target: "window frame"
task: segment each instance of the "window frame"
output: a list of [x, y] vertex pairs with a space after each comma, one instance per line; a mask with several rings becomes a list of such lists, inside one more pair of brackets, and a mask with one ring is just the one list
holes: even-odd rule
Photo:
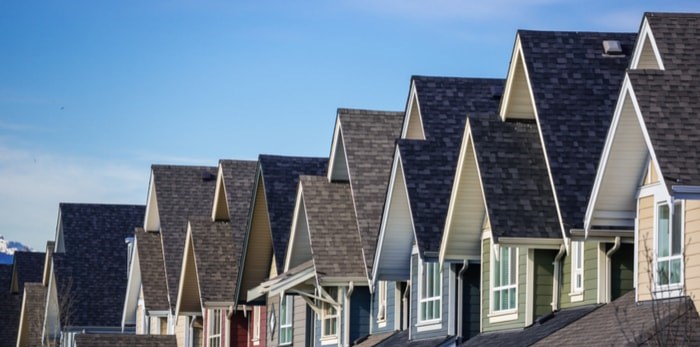
[[222, 331], [223, 326], [221, 323], [221, 309], [210, 309], [207, 319], [207, 345], [210, 347], [222, 347]]
[[[654, 295], [658, 297], [667, 297], [680, 295], [684, 284], [684, 246], [685, 222], [685, 204], [683, 200], [673, 202], [673, 212], [671, 213], [669, 201], [660, 201], [655, 204], [654, 209], [654, 216], [653, 235], [654, 239], [653, 266], [653, 279]], [[661, 248], [660, 221], [660, 209], [665, 206], [668, 212], [667, 227], [668, 235], [666, 239], [668, 255], [662, 256], [660, 254]], [[673, 261], [678, 261], [679, 265], [678, 274], [678, 282], [671, 283], [671, 277], [669, 273], [666, 283], [661, 283], [659, 264], [663, 262], [667, 263], [670, 270]], [[678, 241], [678, 253], [673, 255], [673, 246], [674, 235]], [[675, 230], [676, 217], [678, 217], [679, 231]]]
[[377, 322], [386, 322], [387, 314], [387, 299], [388, 281], [378, 281], [377, 295], [378, 299], [377, 318], [376, 317]]
[[[418, 288], [418, 322], [422, 323], [439, 322], [442, 318], [442, 274], [440, 270], [438, 262], [419, 261]], [[424, 312], [431, 303], [433, 306], [432, 316], [428, 317]], [[433, 289], [432, 293], [428, 293], [431, 284]], [[432, 274], [432, 279], [428, 278]], [[429, 288], [425, 288], [427, 284]], [[427, 296], [431, 294], [433, 296]]]
[[[321, 339], [325, 340], [332, 339], [337, 339], [339, 336], [340, 310], [333, 305], [325, 301], [322, 301], [321, 308]], [[324, 290], [337, 302], [339, 302], [340, 292], [341, 292], [338, 287], [329, 287]], [[331, 327], [335, 328], [332, 333], [327, 333], [326, 330]]]
[[[291, 345], [293, 341], [293, 320], [294, 300], [293, 296], [284, 294], [280, 302], [279, 335], [279, 345]], [[283, 337], [287, 337], [284, 342]]]
[[[571, 274], [571, 293], [579, 294], [583, 292], [584, 288], [585, 256], [585, 241], [572, 241]], [[580, 282], [576, 281], [578, 280], [577, 276], [580, 278]]]
[[[490, 279], [490, 297], [489, 297], [491, 313], [500, 315], [503, 314], [517, 312], [519, 302], [518, 298], [519, 292], [518, 288], [519, 272], [519, 251], [517, 247], [501, 247], [497, 247], [499, 254], [498, 260], [495, 255], [495, 252], [491, 252]], [[509, 264], [513, 265], [514, 269], [507, 268], [509, 274], [514, 273], [514, 280], [510, 283], [506, 285], [494, 285], [495, 281], [496, 267], [501, 264], [503, 257], [502, 250], [507, 250], [512, 254], [509, 254]], [[509, 290], [514, 288], [514, 303], [513, 307], [503, 308], [496, 306], [496, 292], [510, 291]]]
[[252, 341], [257, 343], [260, 339], [261, 327], [261, 307], [259, 306], [253, 306], [253, 334]]

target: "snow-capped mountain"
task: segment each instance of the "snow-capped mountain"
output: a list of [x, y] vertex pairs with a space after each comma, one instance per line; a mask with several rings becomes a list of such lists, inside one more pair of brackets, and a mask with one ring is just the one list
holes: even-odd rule
[[15, 251], [32, 251], [31, 248], [19, 242], [5, 240], [4, 236], [0, 235], [0, 264], [11, 264], [13, 257]]

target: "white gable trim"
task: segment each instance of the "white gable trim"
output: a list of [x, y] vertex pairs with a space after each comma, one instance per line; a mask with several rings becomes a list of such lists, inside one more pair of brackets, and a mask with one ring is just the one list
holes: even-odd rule
[[46, 341], [48, 339], [58, 338], [60, 334], [61, 329], [58, 298], [58, 294], [55, 276], [53, 266], [53, 262], [51, 265], [50, 275], [48, 285], [48, 294], [46, 300], [45, 310], [42, 328], [42, 341]]
[[[406, 108], [406, 112], [404, 117], [403, 128], [401, 134], [401, 139], [410, 139], [425, 140], [425, 134], [423, 126], [422, 117], [420, 110], [419, 101], [417, 96], [417, 92], [415, 87], [415, 83], [412, 81], [410, 89], [408, 103]], [[409, 131], [412, 129], [413, 121], [417, 121], [412, 117], [414, 109], [416, 112], [414, 114], [418, 116], [418, 120], [417, 118], [419, 128], [417, 129], [421, 134], [409, 134]]]
[[656, 60], [656, 62], [660, 70], [665, 70], [665, 67], [661, 58], [653, 33], [646, 17], [644, 17], [642, 25], [638, 38], [638, 42], [632, 57], [632, 60], [630, 65], [631, 69], [638, 69], [641, 58], [642, 59], [644, 51], [645, 51], [646, 43], [649, 42]]
[[[200, 308], [204, 306], [201, 301], [201, 293], [199, 287], [199, 283], [198, 272], [196, 264], [196, 258], [194, 255], [194, 251], [192, 242], [192, 225], [188, 220], [186, 239], [181, 268], [181, 272], [179, 280], [175, 314], [175, 319], [176, 321], [178, 316], [185, 314], [185, 312], [181, 312], [182, 303], [185, 298], [183, 297], [184, 287], [188, 280], [186, 274], [188, 265], [192, 266], [194, 270], [197, 289], [197, 300], [200, 304]], [[191, 255], [193, 262], [192, 264], [188, 264], [188, 260]]]
[[154, 175], [152, 170], [151, 172], [150, 183], [148, 193], [146, 209], [144, 225], [144, 231], [160, 231], [160, 223], [159, 212], [156, 193]]
[[[246, 269], [246, 261], [250, 235], [253, 228], [252, 224], [257, 198], [258, 190], [262, 184], [262, 192], [264, 195], [264, 182], [262, 179], [262, 173], [260, 164], [258, 163], [256, 171], [253, 189], [253, 193], [251, 197], [251, 202], [246, 220], [246, 230], [243, 242], [242, 252], [240, 261], [238, 275], [236, 281], [236, 291], [234, 297], [234, 302], [238, 303], [241, 294], [240, 291], [244, 277], [244, 273]], [[276, 266], [274, 262], [274, 252], [273, 252], [271, 268], [272, 267]]]
[[217, 180], [214, 201], [212, 211], [212, 220], [230, 221], [230, 219], [227, 196], [227, 194], [224, 183], [224, 178], [223, 167], [220, 162], [218, 169]]
[[[506, 120], [508, 118], [525, 118], [521, 116], [515, 117], [517, 116], [508, 115], [511, 107], [511, 98], [514, 92], [515, 88], [514, 84], [519, 80], [517, 74], [521, 68], [525, 78], [525, 83], [526, 85], [533, 117], [536, 117], [536, 111], [535, 102], [531, 86], [529, 75], [522, 51], [522, 46], [519, 35], [517, 35], [513, 50], [508, 73], [507, 75], [505, 88], [499, 111], [502, 120]], [[532, 117], [524, 117], [529, 119]]]
[[345, 149], [344, 138], [342, 134], [342, 128], [340, 120], [340, 116], [339, 113], [336, 117], [333, 139], [329, 159], [328, 171], [327, 176], [329, 181], [349, 181], [350, 177]]
[[135, 324], [137, 319], [136, 315], [139, 295], [141, 288], [141, 283], [140, 262], [137, 249], [138, 245], [137, 239], [135, 236], [134, 243], [132, 250], [133, 253], [128, 279], [122, 318], [122, 331], [123, 333], [127, 324]]
[[[290, 236], [285, 256], [284, 267], [285, 272], [311, 259], [311, 250], [309, 230], [308, 220], [306, 217], [306, 211], [303, 193], [303, 187], [300, 179], [298, 186], [291, 229]], [[298, 248], [303, 246], [295, 247], [298, 242], [306, 241], [309, 259], [296, 259], [295, 252], [305, 251]], [[307, 234], [303, 235], [299, 235], [300, 232], [304, 232]], [[307, 237], [303, 240], [304, 235]], [[298, 238], [302, 236], [302, 240]], [[295, 264], [291, 264], [293, 260]], [[304, 256], [303, 254], [298, 256]]]

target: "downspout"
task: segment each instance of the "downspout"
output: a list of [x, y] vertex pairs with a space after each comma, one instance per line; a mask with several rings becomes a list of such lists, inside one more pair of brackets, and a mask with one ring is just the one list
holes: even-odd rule
[[409, 311], [410, 309], [408, 303], [410, 299], [410, 294], [411, 282], [409, 279], [407, 282], [406, 288], [402, 296], [403, 316], [402, 323], [401, 325], [402, 329], [400, 330], [407, 330], [409, 326], [410, 322], [409, 321]]
[[610, 276], [611, 272], [611, 259], [612, 255], [618, 251], [621, 245], [621, 238], [618, 236], [616, 236], [614, 242], [613, 247], [606, 252], [606, 269], [605, 280], [606, 284], [605, 293], [605, 303], [610, 302], [610, 284], [611, 280]]
[[457, 299], [458, 303], [457, 314], [457, 330], [455, 334], [458, 338], [460, 342], [465, 337], [462, 336], [463, 324], [463, 299], [464, 301], [463, 294], [464, 293], [463, 286], [464, 286], [463, 281], [463, 277], [469, 265], [467, 260], [463, 260], [463, 265], [458, 274], [458, 288]]
[[349, 284], [344, 304], [345, 308], [344, 309], [344, 327], [343, 346], [350, 346], [349, 336], [350, 334], [350, 300], [352, 294], [354, 290], [354, 281], [350, 281]]
[[195, 320], [195, 316], [191, 316], [191, 318], [189, 326], [189, 335], [188, 339], [190, 343], [189, 342], [189, 346], [194, 346], [194, 328], [193, 328]]
[[562, 244], [553, 262], [554, 268], [553, 291], [553, 298], [551, 303], [552, 311], [555, 311], [559, 309], [560, 295], [560, 285], [562, 273], [561, 268], [561, 260], [566, 252], [566, 248], [565, 244]]

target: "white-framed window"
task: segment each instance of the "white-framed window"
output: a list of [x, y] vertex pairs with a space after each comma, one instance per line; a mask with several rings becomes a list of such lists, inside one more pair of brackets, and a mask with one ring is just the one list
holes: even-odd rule
[[683, 265], [682, 247], [683, 231], [683, 205], [680, 201], [674, 203], [673, 213], [672, 214], [667, 203], [661, 203], [657, 205], [656, 212], [655, 236], [656, 240], [655, 282], [659, 289], [663, 290], [681, 286], [682, 281]]
[[517, 306], [517, 249], [514, 247], [499, 247], [499, 258], [492, 256], [492, 276], [491, 280], [492, 286], [491, 300], [493, 312], [516, 310]]
[[221, 320], [221, 309], [214, 309], [209, 311], [207, 326], [208, 324], [208, 347], [221, 347], [221, 333], [222, 329]]
[[442, 281], [438, 262], [420, 262], [419, 281], [419, 322], [439, 320], [441, 317], [441, 293]]
[[285, 295], [282, 300], [280, 307], [280, 322], [279, 345], [287, 345], [292, 343], [293, 335], [293, 328], [292, 324], [293, 320], [293, 296]]
[[387, 281], [379, 281], [377, 291], [378, 302], [377, 321], [386, 321], [387, 301]]
[[573, 241], [571, 244], [572, 248], [571, 269], [571, 293], [579, 293], [583, 291], [584, 271], [584, 257], [585, 253], [583, 241]]
[[253, 341], [256, 342], [260, 340], [261, 324], [261, 307], [259, 306], [254, 306], [253, 309]]
[[[326, 302], [322, 302], [322, 337], [323, 338], [337, 337], [339, 318], [338, 310], [335, 306]], [[337, 287], [330, 287], [325, 289], [328, 294], [338, 302], [338, 294], [339, 292]]]

